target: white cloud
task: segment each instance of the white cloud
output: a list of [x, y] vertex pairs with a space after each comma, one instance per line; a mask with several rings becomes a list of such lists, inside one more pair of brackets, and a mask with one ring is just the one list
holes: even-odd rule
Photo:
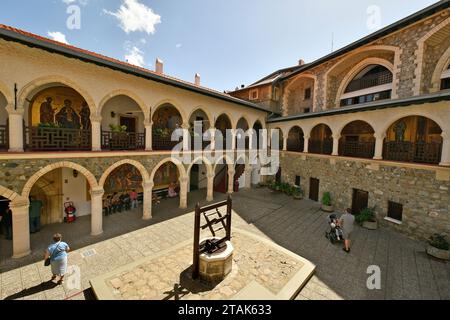
[[141, 44], [146, 44], [147, 42], [148, 41], [144, 38], [141, 38], [140, 41]]
[[131, 64], [134, 65], [141, 67], [144, 67], [145, 63], [144, 56], [144, 52], [137, 47], [135, 46], [131, 46], [133, 47], [126, 47], [127, 53], [125, 56], [126, 61]]
[[131, 32], [137, 32], [135, 31], [145, 32], [148, 34], [153, 34], [155, 31], [155, 25], [161, 23], [161, 17], [154, 13], [152, 9], [144, 4], [138, 2], [138, 0], [124, 0], [117, 12], [112, 12], [105, 9], [103, 11], [107, 14], [111, 15], [117, 18], [120, 22], [120, 26], [127, 34]]
[[177, 45], [176, 43], [176, 48], [181, 48], [182, 46], [181, 42], [180, 44], [179, 42]]
[[81, 5], [86, 6], [89, 0], [63, 0], [61, 1], [67, 5], [69, 5], [77, 3]]
[[50, 38], [54, 40], [62, 43], [69, 44], [69, 43], [66, 38], [66, 35], [58, 31], [54, 32], [49, 31], [48, 33], [47, 33]]

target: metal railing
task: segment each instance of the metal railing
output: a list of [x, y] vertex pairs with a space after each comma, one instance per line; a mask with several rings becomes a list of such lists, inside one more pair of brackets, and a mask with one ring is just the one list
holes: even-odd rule
[[31, 127], [27, 129], [29, 136], [28, 149], [35, 151], [76, 151], [91, 150], [91, 130], [72, 129], [64, 128]]
[[398, 142], [393, 141], [389, 141], [384, 143], [384, 153], [383, 158], [387, 160], [431, 164], [439, 164], [440, 162], [442, 151], [442, 143], [413, 142], [408, 141]]
[[9, 146], [8, 127], [7, 125], [0, 125], [0, 150], [8, 150]]
[[310, 140], [309, 143], [309, 153], [331, 155], [333, 150], [333, 139], [325, 139], [323, 140]]
[[303, 152], [304, 150], [304, 139], [288, 139], [287, 142], [287, 151], [299, 152]]
[[119, 132], [102, 131], [102, 150], [141, 150], [145, 149], [145, 134], [143, 133]]
[[384, 71], [365, 76], [359, 79], [356, 79], [350, 82], [346, 89], [345, 93], [347, 93], [364, 89], [385, 84], [392, 83], [393, 79], [393, 74], [389, 71]]
[[365, 158], [370, 159], [374, 157], [375, 147], [375, 141], [364, 142], [356, 141], [341, 141], [339, 147], [339, 155], [350, 157]]

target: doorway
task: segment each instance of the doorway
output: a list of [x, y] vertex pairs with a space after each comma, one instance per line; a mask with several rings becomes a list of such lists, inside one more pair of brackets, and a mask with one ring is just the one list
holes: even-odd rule
[[361, 211], [367, 208], [368, 208], [368, 203], [369, 193], [365, 191], [357, 189], [354, 189], [353, 191], [352, 210], [352, 214], [354, 215], [358, 215], [362, 212]]
[[198, 164], [194, 164], [191, 169], [190, 180], [190, 191], [194, 191], [199, 189], [199, 177], [200, 167]]
[[282, 180], [282, 175], [281, 166], [278, 170], [277, 174], [276, 175], [275, 180], [277, 184], [281, 184]]
[[121, 116], [120, 119], [120, 126], [126, 126], [127, 128], [126, 132], [129, 133], [135, 133], [136, 131], [136, 119], [135, 117]]
[[318, 202], [319, 200], [319, 190], [320, 180], [315, 178], [310, 178], [310, 187], [309, 196], [310, 200], [312, 200]]

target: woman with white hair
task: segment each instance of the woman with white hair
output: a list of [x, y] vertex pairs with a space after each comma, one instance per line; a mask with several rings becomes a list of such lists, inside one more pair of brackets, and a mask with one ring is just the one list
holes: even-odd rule
[[53, 281], [59, 276], [60, 278], [58, 282], [59, 286], [63, 283], [64, 277], [67, 272], [67, 267], [68, 261], [67, 257], [70, 250], [70, 248], [66, 242], [62, 242], [62, 235], [58, 233], [53, 236], [53, 242], [47, 249], [44, 257], [46, 266], [51, 265], [51, 270], [53, 275], [51, 281]]

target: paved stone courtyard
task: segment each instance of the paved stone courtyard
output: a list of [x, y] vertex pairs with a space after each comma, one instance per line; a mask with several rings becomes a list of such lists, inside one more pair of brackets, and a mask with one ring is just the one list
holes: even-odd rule
[[[327, 214], [320, 211], [318, 204], [308, 200], [298, 201], [281, 194], [273, 193], [266, 189], [254, 189], [240, 192], [233, 196], [236, 214], [233, 226], [263, 236], [309, 260], [317, 266], [315, 275], [299, 294], [298, 299], [450, 299], [450, 264], [430, 258], [425, 253], [426, 244], [415, 241], [388, 229], [370, 231], [356, 227], [354, 235], [354, 244], [351, 254], [345, 254], [339, 245], [332, 245], [324, 236]], [[193, 234], [193, 207], [196, 201], [206, 196], [200, 192], [189, 193], [190, 209], [178, 210], [176, 201], [164, 201], [154, 209], [154, 220], [145, 222], [139, 219], [140, 211], [119, 214], [105, 219], [104, 226], [105, 234], [95, 238], [89, 236], [90, 222], [89, 217], [80, 219], [77, 224], [48, 226], [42, 233], [32, 237], [33, 256], [18, 260], [11, 260], [3, 250], [10, 244], [4, 240], [0, 242], [2, 253], [0, 281], [0, 299], [89, 299], [93, 297], [89, 290], [89, 279], [113, 271], [126, 264], [168, 249], [184, 241], [191, 239]], [[69, 257], [70, 264], [80, 267], [82, 290], [70, 289], [71, 285], [59, 286], [47, 282], [50, 278], [49, 269], [44, 267], [40, 257], [53, 231], [61, 231], [74, 250]], [[382, 289], [371, 291], [366, 288], [367, 267], [371, 265], [378, 265], [381, 269]], [[216, 201], [224, 199], [224, 195], [216, 195]]]

